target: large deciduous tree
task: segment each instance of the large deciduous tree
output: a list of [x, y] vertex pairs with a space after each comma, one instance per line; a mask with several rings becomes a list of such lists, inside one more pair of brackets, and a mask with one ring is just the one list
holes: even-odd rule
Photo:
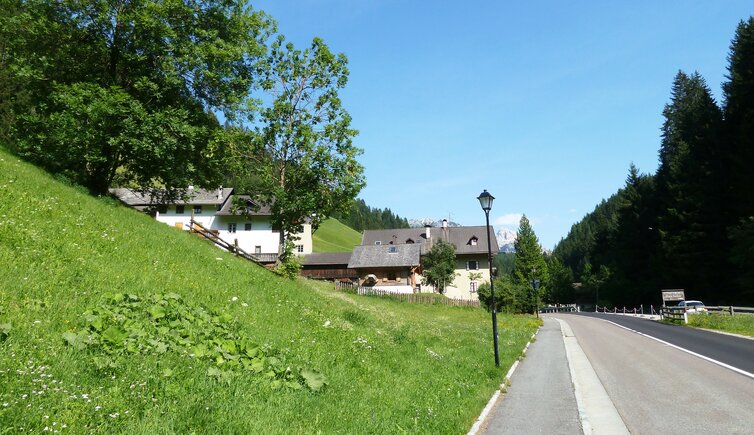
[[454, 282], [455, 274], [455, 247], [451, 244], [443, 240], [437, 240], [432, 246], [428, 252], [422, 256], [422, 273], [425, 283], [426, 283], [438, 289], [440, 293], [444, 293], [446, 287]]
[[263, 87], [269, 94], [267, 106], [263, 107], [254, 131], [247, 131], [246, 141], [239, 141], [236, 149], [242, 170], [252, 182], [249, 187], [265, 202], [271, 205], [273, 224], [281, 229], [281, 238], [285, 247], [284, 258], [290, 254], [290, 238], [302, 230], [303, 223], [309, 221], [314, 229], [326, 218], [337, 211], [346, 212], [355, 197], [364, 185], [363, 168], [356, 158], [363, 151], [352, 144], [357, 131], [351, 128], [351, 117], [342, 106], [338, 93], [346, 84], [348, 76], [346, 55], [332, 53], [321, 39], [315, 38], [306, 50], [297, 50], [281, 36], [272, 44], [264, 75]]
[[2, 77], [15, 86], [14, 92], [30, 94], [28, 104], [12, 107], [15, 119], [14, 146], [19, 154], [50, 169], [63, 172], [95, 193], [104, 193], [117, 175], [122, 183], [130, 182], [143, 186], [183, 187], [190, 182], [209, 185], [219, 180], [224, 137], [215, 114], [220, 113], [231, 121], [248, 108], [250, 93], [259, 74], [257, 64], [265, 52], [265, 42], [275, 25], [265, 14], [252, 11], [246, 3], [208, 0], [163, 1], [157, 0], [20, 0], [13, 3], [13, 13], [0, 15], [3, 33], [16, 35], [3, 46]]

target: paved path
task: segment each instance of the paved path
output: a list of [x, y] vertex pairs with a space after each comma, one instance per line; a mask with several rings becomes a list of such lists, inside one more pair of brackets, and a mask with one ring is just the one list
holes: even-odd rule
[[511, 385], [505, 395], [501, 397], [486, 422], [486, 429], [479, 432], [487, 434], [582, 434], [582, 429], [567, 360], [563, 337], [559, 323], [552, 319], [545, 319], [544, 325], [537, 334], [537, 338], [530, 346], [526, 356], [521, 362], [512, 376]]

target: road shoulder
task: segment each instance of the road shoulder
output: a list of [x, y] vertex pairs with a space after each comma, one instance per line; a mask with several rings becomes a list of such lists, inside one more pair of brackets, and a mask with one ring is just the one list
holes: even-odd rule
[[581, 347], [567, 322], [561, 319], [554, 319], [560, 324], [569, 368], [583, 433], [587, 434], [596, 433], [627, 434], [630, 433]]

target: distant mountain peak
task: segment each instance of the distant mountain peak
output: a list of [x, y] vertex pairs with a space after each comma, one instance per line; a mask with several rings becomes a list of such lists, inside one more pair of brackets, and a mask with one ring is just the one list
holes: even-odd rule
[[[423, 218], [418, 219], [410, 219], [408, 220], [410, 228], [422, 228], [428, 225], [432, 227], [441, 227], [443, 219]], [[462, 225], [452, 221], [448, 221], [448, 227], [461, 227]]]
[[509, 253], [515, 253], [515, 242], [517, 238], [517, 234], [515, 231], [505, 228], [501, 228], [496, 234], [500, 252]]

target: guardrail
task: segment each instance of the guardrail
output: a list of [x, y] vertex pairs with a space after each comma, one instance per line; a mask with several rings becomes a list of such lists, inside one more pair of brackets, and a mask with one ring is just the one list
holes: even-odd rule
[[724, 306], [707, 306], [708, 311], [713, 312], [720, 312], [727, 313], [731, 315], [742, 314], [750, 315], [754, 314], [754, 307], [746, 307]]
[[641, 305], [637, 308], [628, 308], [624, 307], [620, 308], [616, 307], [610, 309], [606, 307], [595, 306], [595, 312], [607, 313], [614, 314], [625, 314], [642, 315], [657, 315], [659, 314], [651, 304], [645, 313], [645, 306]]
[[569, 305], [546, 306], [540, 308], [540, 313], [548, 313], [569, 312], [574, 312], [578, 311], [576, 304], [571, 304]]

